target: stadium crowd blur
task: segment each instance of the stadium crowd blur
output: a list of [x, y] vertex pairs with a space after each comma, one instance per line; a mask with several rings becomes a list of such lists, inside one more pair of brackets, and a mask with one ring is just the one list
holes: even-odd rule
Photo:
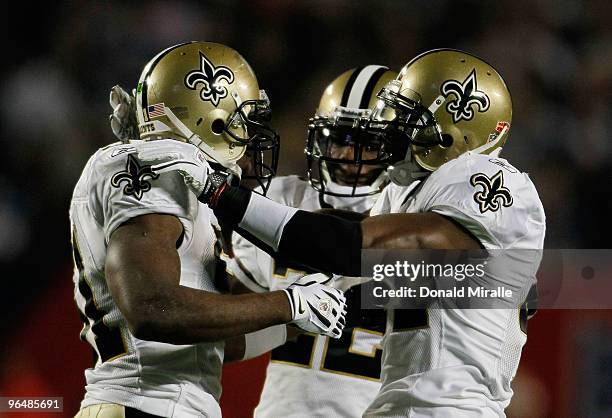
[[[472, 52], [491, 62], [507, 80], [514, 104], [513, 126], [503, 155], [531, 176], [537, 187], [548, 217], [546, 248], [610, 248], [612, 145], [612, 9], [610, 1], [507, 0], [495, 2], [441, 0], [419, 1], [240, 1], [160, 2], [79, 1], [37, 5], [36, 13], [26, 4], [17, 6], [30, 35], [20, 40], [17, 32], [5, 36], [5, 42], [12, 43], [10, 59], [4, 61], [0, 91], [2, 159], [0, 170], [0, 261], [2, 268], [0, 370], [0, 394], [44, 394], [64, 396], [67, 407], [76, 408], [82, 394], [83, 372], [89, 361], [89, 348], [78, 340], [79, 324], [77, 312], [72, 302], [71, 261], [67, 212], [72, 189], [87, 159], [99, 147], [114, 141], [108, 122], [108, 91], [115, 83], [133, 89], [143, 65], [160, 49], [187, 40], [217, 41], [236, 48], [250, 62], [271, 99], [275, 124], [282, 137], [280, 174], [305, 172], [303, 152], [307, 120], [313, 113], [324, 86], [343, 70], [365, 64], [383, 64], [397, 70], [416, 54], [436, 47], [454, 47]], [[517, 384], [517, 396], [515, 416], [545, 416], [562, 411], [572, 417], [577, 404], [584, 402], [546, 382], [568, 377], [557, 370], [564, 359], [553, 365], [544, 341], [538, 349], [538, 337], [557, 342], [570, 326], [549, 327], [545, 313], [533, 320], [533, 333], [543, 330], [541, 336], [530, 336]], [[608, 348], [599, 381], [612, 388], [612, 352]], [[601, 315], [604, 330], [597, 334], [608, 347], [612, 345], [610, 314]], [[603, 397], [590, 403], [612, 409], [610, 389]], [[530, 348], [540, 364], [529, 363]]]

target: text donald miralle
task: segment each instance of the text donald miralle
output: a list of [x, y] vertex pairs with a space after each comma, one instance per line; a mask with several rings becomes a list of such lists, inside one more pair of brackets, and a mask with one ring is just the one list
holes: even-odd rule
[[[412, 283], [419, 279], [450, 279], [460, 282], [472, 278], [482, 278], [485, 274], [486, 261], [479, 264], [452, 264], [412, 263], [405, 261], [397, 261], [390, 264], [373, 264], [372, 279], [376, 282], [380, 282], [386, 279], [403, 279]], [[452, 286], [448, 288], [433, 288], [430, 283], [426, 285], [401, 286], [397, 288], [388, 289], [382, 286], [376, 286], [372, 287], [373, 296], [377, 298], [423, 298], [438, 297], [461, 298], [465, 297], [486, 298], [512, 298], [512, 291], [502, 286], [493, 289], [489, 289], [482, 286]]]

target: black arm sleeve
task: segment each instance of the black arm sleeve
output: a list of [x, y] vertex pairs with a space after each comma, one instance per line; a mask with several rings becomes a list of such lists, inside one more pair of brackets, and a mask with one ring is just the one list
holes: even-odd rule
[[336, 216], [308, 212], [299, 210], [285, 226], [279, 245], [278, 253], [280, 257], [321, 271], [350, 276], [361, 276], [361, 258], [362, 232], [360, 223], [343, 219]]
[[[313, 270], [350, 276], [361, 276], [361, 258], [362, 232], [360, 222], [343, 219], [339, 216], [307, 212], [300, 209], [284, 227], [282, 235], [277, 252], [273, 252], [271, 248], [257, 239], [247, 232], [237, 228], [238, 232], [250, 241], [273, 256], [293, 264], [307, 267]], [[221, 195], [214, 209], [215, 215], [233, 229], [237, 227], [245, 213], [250, 200], [251, 192], [247, 190], [235, 187], [226, 187]]]

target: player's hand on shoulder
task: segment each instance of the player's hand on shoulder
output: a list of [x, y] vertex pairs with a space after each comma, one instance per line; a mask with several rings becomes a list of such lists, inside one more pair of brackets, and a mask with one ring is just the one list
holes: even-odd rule
[[203, 191], [208, 175], [213, 171], [206, 160], [204, 154], [195, 145], [174, 140], [156, 140], [149, 142], [138, 151], [138, 158], [140, 161], [151, 165], [153, 170], [157, 173], [162, 173], [176, 171], [181, 174], [188, 187], [197, 195]]
[[228, 183], [232, 180], [234, 174], [221, 169], [213, 170], [206, 159], [204, 153], [197, 147], [191, 144], [173, 140], [162, 140], [158, 141], [151, 141], [146, 148], [139, 150], [138, 159], [152, 165], [152, 169], [157, 173], [176, 171], [181, 174], [186, 184], [201, 202], [208, 204], [217, 193]]
[[329, 277], [319, 273], [304, 276], [293, 284], [285, 289], [292, 309], [292, 319], [291, 323], [305, 331], [329, 336], [335, 338], [339, 338], [346, 323], [345, 319], [346, 311], [346, 299], [342, 291], [324, 284], [330, 281]]

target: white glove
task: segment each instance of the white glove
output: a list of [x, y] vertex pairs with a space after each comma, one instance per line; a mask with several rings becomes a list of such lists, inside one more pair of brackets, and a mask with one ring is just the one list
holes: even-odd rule
[[339, 338], [346, 323], [345, 319], [346, 311], [346, 301], [343, 292], [323, 284], [331, 279], [320, 273], [315, 274], [306, 275], [284, 290], [288, 296], [292, 311], [292, 323], [305, 331], [329, 336], [335, 338]]
[[110, 89], [109, 103], [113, 110], [109, 117], [112, 131], [117, 138], [123, 142], [127, 142], [130, 140], [134, 140], [139, 138], [134, 95], [129, 95], [121, 86], [117, 85]]

